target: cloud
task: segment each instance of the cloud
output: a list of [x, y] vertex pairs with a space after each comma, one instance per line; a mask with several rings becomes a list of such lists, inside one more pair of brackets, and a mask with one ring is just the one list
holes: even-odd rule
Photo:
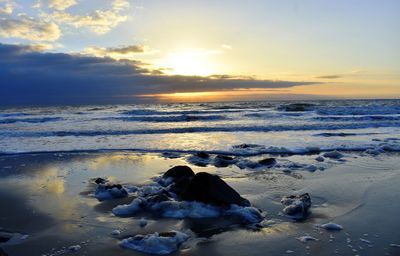
[[7, 37], [11, 37], [24, 39], [34, 41], [55, 41], [60, 37], [61, 33], [59, 27], [54, 23], [38, 20], [23, 14], [17, 16], [17, 18], [0, 18], [0, 36]]
[[322, 76], [318, 76], [314, 78], [323, 79], [336, 79], [344, 77], [341, 75], [324, 75]]
[[58, 10], [64, 10], [68, 8], [77, 4], [78, 3], [74, 0], [38, 0], [38, 2], [33, 6], [36, 8], [40, 8], [44, 5], [49, 7], [47, 8], [50, 8]]
[[327, 75], [317, 76], [313, 78], [322, 79], [337, 79], [345, 77], [353, 76], [362, 75], [370, 74], [371, 73], [366, 70], [358, 69], [359, 70], [354, 70], [347, 72], [345, 72], [338, 74]]
[[0, 0], [0, 16], [3, 15], [10, 15], [14, 12], [13, 11], [14, 8], [12, 3], [8, 1], [2, 1]]
[[14, 3], [8, 0], [0, 0], [0, 37], [11, 38], [15, 38], [38, 42], [53, 42], [58, 40], [62, 34], [61, 30], [71, 27], [87, 29], [99, 35], [105, 34], [122, 22], [126, 21], [128, 17], [126, 13], [130, 5], [127, 0], [117, 0], [109, 1], [107, 8], [103, 10], [97, 9], [87, 13], [80, 14], [70, 12], [68, 8], [77, 4], [77, 0], [39, 0], [31, 7], [39, 9], [35, 12], [30, 11], [30, 16], [24, 13], [14, 13]]
[[144, 68], [144, 63], [128, 60], [115, 60], [111, 58], [102, 58], [61, 53], [53, 53], [37, 52], [33, 46], [24, 46], [0, 44], [0, 97], [0, 105], [36, 105], [95, 104], [118, 103], [133, 103], [141, 99], [139, 95], [159, 94], [164, 93], [207, 91], [214, 91], [255, 88], [289, 88], [295, 86], [313, 84], [313, 82], [302, 82], [259, 80], [252, 78], [228, 76], [199, 77], [195, 76], [165, 76], [162, 71], [154, 71]]
[[105, 48], [103, 47], [88, 47], [84, 49], [84, 53], [94, 56], [101, 57], [106, 57], [104, 56], [110, 57], [115, 59], [132, 58], [138, 54], [153, 53], [156, 51], [151, 51], [149, 47], [148, 46], [140, 45], [128, 45], [130, 46], [114, 47]]
[[128, 17], [127, 15], [123, 15], [123, 12], [129, 8], [129, 2], [125, 0], [115, 0], [111, 2], [111, 7], [107, 10], [95, 10], [94, 12], [82, 15], [77, 14], [73, 14], [66, 11], [57, 11], [50, 13], [42, 13], [42, 16], [46, 19], [48, 19], [61, 25], [67, 25], [72, 26], [76, 28], [86, 28], [99, 35], [105, 34], [122, 22], [126, 21]]

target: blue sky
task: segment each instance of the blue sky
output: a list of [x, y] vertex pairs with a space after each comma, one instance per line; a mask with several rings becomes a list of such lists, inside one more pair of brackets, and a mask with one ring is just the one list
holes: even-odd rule
[[[243, 89], [254, 90], [265, 95], [312, 95], [316, 97], [373, 98], [400, 97], [400, 91], [400, 11], [400, 2], [394, 0], [372, 1], [350, 0], [328, 1], [248, 1], [104, 0], [91, 1], [87, 0], [0, 0], [0, 42], [4, 51], [10, 46], [17, 45], [20, 49], [7, 55], [18, 59], [19, 70], [3, 56], [4, 71], [0, 79], [4, 92], [15, 92], [15, 84], [21, 83], [15, 73], [25, 67], [23, 74], [28, 77], [24, 55], [36, 52], [38, 62], [58, 52], [73, 56], [75, 61], [88, 56], [101, 59], [106, 58], [113, 66], [130, 65], [132, 74], [142, 70], [147, 79], [149, 75], [169, 85], [172, 77], [186, 77], [190, 80], [200, 75], [207, 85], [189, 84], [175, 86], [175, 92], [170, 85], [154, 90], [143, 90], [142, 80], [132, 79], [127, 82], [127, 92], [120, 92], [121, 88], [115, 90], [119, 95], [124, 93], [134, 101], [140, 96], [156, 99], [171, 93], [182, 95], [196, 92], [216, 95], [229, 93], [238, 97]], [[60, 76], [64, 68], [55, 62], [51, 70], [30, 71], [43, 78]], [[272, 80], [291, 84], [284, 91], [270, 86]], [[212, 86], [217, 78], [231, 82], [232, 86]], [[115, 76], [115, 82], [110, 82], [110, 92], [124, 77]], [[54, 83], [54, 80], [40, 79], [41, 84]], [[64, 85], [67, 89], [75, 86], [75, 82]], [[26, 81], [24, 86], [38, 88]], [[246, 91], [246, 98], [251, 98], [251, 92]], [[89, 77], [81, 82], [97, 80]], [[76, 77], [83, 75], [76, 71]], [[92, 76], [99, 75], [93, 71]]]

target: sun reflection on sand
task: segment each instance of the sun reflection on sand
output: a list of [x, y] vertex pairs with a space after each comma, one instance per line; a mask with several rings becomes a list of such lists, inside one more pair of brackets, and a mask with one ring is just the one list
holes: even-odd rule
[[63, 194], [65, 191], [65, 182], [64, 178], [60, 177], [59, 176], [59, 170], [55, 167], [51, 167], [47, 169], [47, 170], [44, 174], [44, 176], [42, 176], [43, 180], [38, 180], [36, 181], [40, 184], [45, 184], [44, 187], [45, 188], [47, 192], [54, 194]]

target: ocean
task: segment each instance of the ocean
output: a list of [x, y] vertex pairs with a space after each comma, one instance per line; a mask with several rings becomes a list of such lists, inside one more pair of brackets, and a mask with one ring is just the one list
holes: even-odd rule
[[[273, 255], [399, 255], [400, 233], [398, 194], [400, 179], [400, 100], [338, 100], [334, 101], [279, 101], [96, 106], [9, 108], [0, 110], [0, 227], [1, 248], [9, 255], [68, 255], [73, 252], [89, 256], [102, 255], [141, 256], [143, 251], [162, 254], [166, 248], [177, 255], [208, 256]], [[216, 187], [211, 184], [194, 185], [200, 195], [205, 191], [211, 198], [220, 194], [225, 183], [249, 203], [244, 205], [217, 206], [183, 199], [172, 180], [163, 176], [174, 167], [194, 174], [186, 186], [190, 188], [195, 177], [213, 177], [221, 182]], [[301, 209], [300, 215], [289, 213], [292, 208]], [[309, 198], [305, 202], [292, 198]], [[159, 234], [171, 234], [160, 238]], [[224, 198], [229, 193], [224, 189]], [[332, 226], [339, 230], [328, 230]]]
[[[400, 151], [400, 100], [336, 100], [334, 101], [282, 101], [166, 104], [87, 106], [15, 108], [5, 108], [0, 111], [0, 150], [1, 154], [37, 152], [104, 151], [122, 150], [143, 152], [190, 153], [201, 151], [237, 155], [253, 155], [269, 153], [284, 153], [301, 154], [318, 149], [322, 151], [337, 150], [353, 151], [380, 150]], [[251, 147], [239, 146], [243, 144], [251, 144]]]

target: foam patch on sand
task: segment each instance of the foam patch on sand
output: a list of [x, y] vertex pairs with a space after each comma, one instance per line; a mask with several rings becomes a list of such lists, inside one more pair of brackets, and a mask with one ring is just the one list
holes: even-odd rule
[[136, 198], [129, 204], [119, 205], [116, 207], [112, 209], [113, 214], [117, 216], [128, 216], [133, 215], [141, 211], [147, 203], [145, 198], [139, 197], [137, 198]]
[[298, 220], [306, 218], [309, 213], [309, 210], [311, 206], [311, 199], [308, 193], [305, 194], [296, 196], [286, 196], [281, 199], [281, 203], [286, 207], [282, 210], [287, 216], [293, 219]]
[[332, 222], [328, 222], [330, 223], [326, 223], [319, 226], [327, 230], [342, 230], [343, 228], [344, 227], [340, 225]]
[[120, 205], [114, 208], [112, 211], [114, 215], [122, 217], [131, 216], [143, 211], [153, 212], [159, 214], [163, 217], [180, 219], [189, 218], [216, 218], [222, 216], [232, 216], [239, 217], [243, 223], [256, 223], [262, 221], [264, 217], [262, 216], [261, 211], [254, 207], [244, 207], [233, 204], [228, 208], [219, 207], [194, 201], [177, 201], [173, 200], [154, 203], [150, 202], [144, 198], [138, 197], [133, 200], [130, 204]]
[[242, 222], [249, 223], [257, 223], [263, 220], [264, 218], [261, 213], [261, 211], [254, 207], [243, 207], [236, 205], [232, 204], [229, 210], [225, 211], [223, 215], [231, 215], [236, 216], [241, 218]]
[[142, 197], [147, 197], [145, 196], [160, 194], [164, 188], [170, 185], [171, 183], [170, 179], [160, 179], [159, 178], [158, 183], [155, 183], [143, 186], [139, 189], [138, 190], [138, 195]]
[[121, 247], [130, 249], [146, 253], [161, 255], [169, 254], [178, 250], [180, 245], [184, 242], [190, 238], [187, 234], [178, 231], [174, 231], [168, 233], [165, 235], [157, 233], [145, 235], [135, 235], [137, 236], [127, 238], [121, 241], [120, 245]]
[[120, 184], [115, 184], [111, 183], [106, 179], [102, 178], [98, 178], [94, 180], [94, 182], [97, 186], [95, 192], [95, 196], [99, 201], [110, 200], [116, 198], [120, 198], [127, 197], [129, 192], [134, 192], [136, 187], [132, 186], [128, 188], [125, 187]]
[[106, 200], [110, 200], [116, 198], [120, 198], [128, 196], [128, 192], [123, 188], [122, 189], [118, 189], [117, 187], [110, 188], [106, 188], [106, 185], [100, 184], [96, 190], [95, 192], [95, 196], [98, 200], [102, 201]]
[[318, 241], [318, 239], [309, 235], [304, 235], [306, 236], [302, 236], [297, 238], [296, 239], [303, 243], [305, 243], [309, 241]]

